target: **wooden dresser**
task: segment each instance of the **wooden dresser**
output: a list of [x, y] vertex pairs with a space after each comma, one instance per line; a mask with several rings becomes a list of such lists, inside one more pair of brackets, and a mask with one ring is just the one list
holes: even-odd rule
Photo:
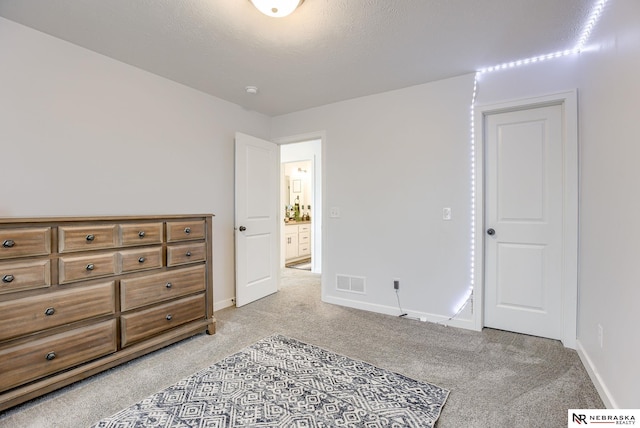
[[58, 218], [18, 218], [0, 219], [0, 411], [201, 332], [215, 333], [212, 285], [212, 215], [169, 216]]

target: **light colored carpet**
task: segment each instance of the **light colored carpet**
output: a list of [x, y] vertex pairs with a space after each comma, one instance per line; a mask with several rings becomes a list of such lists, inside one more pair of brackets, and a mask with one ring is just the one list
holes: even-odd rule
[[231, 428], [237, 427], [287, 428], [294, 427], [353, 427], [382, 428], [388, 427], [433, 428], [448, 395], [448, 391], [429, 383], [421, 382], [283, 335], [272, 335], [171, 386], [98, 423], [92, 428], [189, 427]]
[[213, 337], [202, 334], [9, 410], [0, 415], [0, 427], [87, 427], [180, 380], [265, 337], [275, 333], [283, 334], [424, 382], [429, 382], [451, 391], [436, 427], [445, 428], [474, 427], [566, 427], [568, 408], [603, 408], [603, 404], [575, 351], [564, 348], [558, 341], [487, 329], [479, 333], [321, 303], [319, 274], [285, 268], [280, 292], [238, 309], [230, 308], [216, 312], [217, 332]]

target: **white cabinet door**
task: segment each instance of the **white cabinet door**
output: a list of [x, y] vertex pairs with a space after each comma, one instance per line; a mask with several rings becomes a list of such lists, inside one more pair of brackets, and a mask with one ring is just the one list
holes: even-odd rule
[[[297, 226], [286, 226], [285, 232], [286, 260], [298, 257], [298, 237]], [[291, 228], [294, 231], [290, 231]]]

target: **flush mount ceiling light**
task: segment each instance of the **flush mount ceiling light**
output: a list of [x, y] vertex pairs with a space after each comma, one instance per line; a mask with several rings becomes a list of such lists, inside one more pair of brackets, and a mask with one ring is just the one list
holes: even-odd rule
[[259, 11], [268, 16], [278, 18], [287, 16], [293, 12], [298, 6], [302, 4], [304, 0], [249, 0]]

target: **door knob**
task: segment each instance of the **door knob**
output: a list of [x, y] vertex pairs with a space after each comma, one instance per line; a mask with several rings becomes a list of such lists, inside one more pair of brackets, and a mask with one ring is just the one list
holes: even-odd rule
[[495, 235], [495, 230], [493, 228], [489, 228], [487, 231], [487, 234], [491, 236]]
[[244, 226], [240, 226], [239, 229], [239, 231], [244, 232], [242, 231], [246, 231], [246, 227]]

